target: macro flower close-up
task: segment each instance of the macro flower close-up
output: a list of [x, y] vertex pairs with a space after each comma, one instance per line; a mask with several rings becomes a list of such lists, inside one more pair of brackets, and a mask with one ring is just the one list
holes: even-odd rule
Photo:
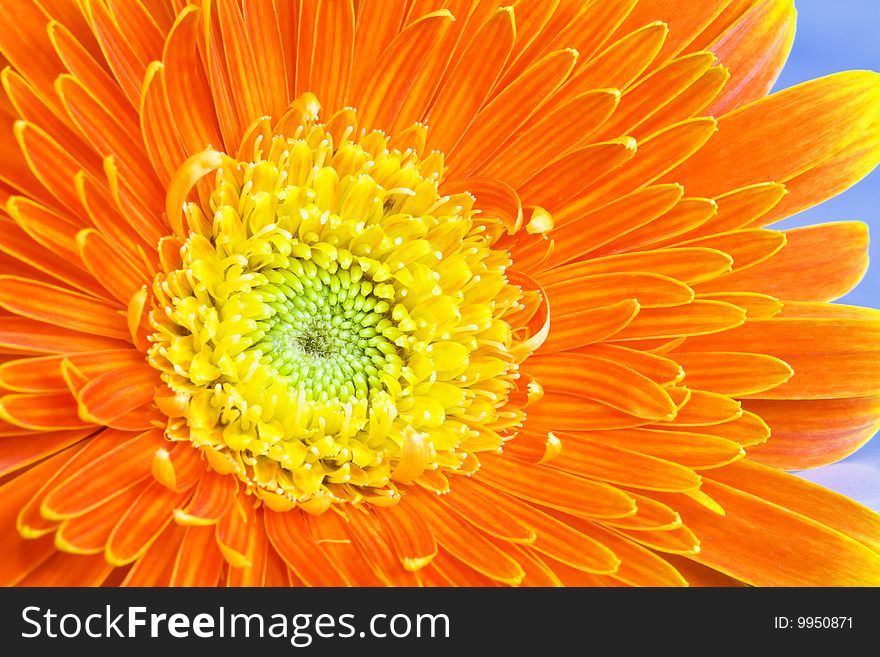
[[880, 163], [880, 74], [844, 71], [769, 94], [792, 46], [796, 16], [793, 0], [406, 0], [12, 0], [0, 31], [0, 581], [4, 586], [880, 586], [880, 515], [855, 501], [790, 473], [839, 461], [865, 445], [880, 426], [880, 310], [833, 303], [856, 285], [867, 269], [868, 228], [848, 219], [788, 230], [771, 225], [850, 188]]

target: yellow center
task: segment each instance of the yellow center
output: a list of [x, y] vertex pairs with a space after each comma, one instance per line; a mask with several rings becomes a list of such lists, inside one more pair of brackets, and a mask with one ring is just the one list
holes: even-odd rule
[[[474, 471], [474, 452], [499, 449], [505, 429], [522, 418], [504, 410], [516, 373], [511, 326], [503, 318], [522, 308], [520, 289], [507, 281], [508, 255], [492, 246], [483, 222], [475, 221], [474, 198], [467, 193], [440, 196], [443, 156], [435, 152], [421, 159], [415, 151], [389, 148], [388, 138], [379, 131], [358, 135], [352, 126], [330, 128], [316, 122], [316, 113], [303, 112], [296, 126], [254, 138], [252, 159], [241, 161], [210, 151], [190, 159], [176, 175], [170, 189], [203, 199], [184, 204], [188, 236], [179, 247], [179, 258], [156, 277], [153, 287], [151, 363], [160, 370], [180, 412], [169, 414], [168, 436], [199, 446], [217, 471], [234, 473], [276, 511], [298, 506], [317, 514], [334, 502], [394, 503], [398, 498], [397, 484], [435, 482], [438, 475]], [[202, 174], [216, 170], [213, 185], [195, 184]], [[300, 106], [314, 106], [314, 99], [299, 100]]]

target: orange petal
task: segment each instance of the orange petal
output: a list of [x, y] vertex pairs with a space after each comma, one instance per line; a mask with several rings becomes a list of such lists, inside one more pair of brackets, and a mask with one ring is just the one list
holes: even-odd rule
[[681, 198], [683, 191], [679, 185], [657, 185], [638, 190], [597, 209], [592, 209], [588, 204], [575, 201], [554, 216], [557, 227], [551, 234], [558, 244], [548, 260], [548, 266], [556, 266], [584, 255], [652, 221], [672, 209]]
[[42, 511], [45, 516], [56, 519], [79, 516], [86, 513], [149, 476], [154, 451], [166, 444], [162, 430], [155, 429], [129, 439], [94, 459], [77, 470], [72, 470], [67, 477], [52, 487], [42, 504]]
[[412, 509], [420, 513], [431, 527], [439, 544], [459, 560], [478, 572], [494, 580], [504, 583], [516, 585], [523, 579], [524, 573], [517, 562], [504, 551], [493, 544], [481, 533], [472, 528], [469, 524], [462, 524], [446, 507], [439, 497], [431, 493], [415, 490], [408, 495], [407, 502]]
[[700, 300], [696, 300], [691, 303], [671, 308], [649, 308], [641, 310], [634, 320], [610, 339], [616, 341], [705, 335], [727, 330], [742, 325], [745, 321], [745, 311], [737, 306], [723, 302]]
[[[589, 434], [589, 438], [603, 442], [603, 449], [617, 447], [660, 458], [687, 468], [696, 469], [718, 467], [742, 458], [745, 454], [739, 442], [715, 435], [713, 426], [702, 433], [696, 432], [664, 430], [643, 428], [625, 429]], [[581, 444], [565, 441], [563, 447], [566, 453], [571, 452], [576, 454]], [[630, 479], [642, 480], [652, 474], [648, 472], [628, 475]], [[619, 481], [625, 485], [636, 486], [636, 484]], [[594, 450], [594, 443], [587, 443]], [[564, 459], [560, 464], [566, 464]]]
[[0, 440], [0, 477], [30, 465], [61, 451], [83, 439], [91, 433], [92, 429], [82, 429], [69, 431], [59, 431], [19, 437], [3, 436]]
[[43, 486], [20, 508], [17, 523], [17, 530], [24, 536], [31, 538], [37, 537], [52, 531], [58, 526], [57, 520], [48, 518], [42, 512], [42, 503], [56, 484], [114, 447], [128, 436], [114, 430], [104, 430], [94, 433], [90, 439], [83, 441], [76, 447], [53, 457], [29, 470], [25, 475], [42, 474]]
[[70, 259], [70, 264], [80, 267], [75, 238], [79, 226], [74, 225], [66, 216], [24, 197], [12, 197], [7, 202], [5, 208], [21, 229], [26, 233], [36, 242], [57, 255]]
[[248, 558], [248, 551], [254, 525], [256, 521], [253, 505], [248, 498], [241, 500], [236, 496], [228, 506], [226, 512], [215, 527], [216, 544], [219, 548], [224, 558], [231, 567], [238, 568], [247, 568], [253, 565]]
[[580, 197], [583, 190], [589, 188], [593, 181], [607, 175], [630, 161], [636, 153], [636, 140], [627, 136], [610, 141], [591, 144], [575, 150], [540, 170], [518, 186], [518, 191], [525, 204], [545, 207], [552, 212], [565, 206], [567, 202], [576, 197]]
[[694, 239], [679, 243], [680, 246], [695, 247], [703, 247], [721, 250], [733, 257], [733, 272], [744, 270], [769, 259], [783, 248], [786, 242], [786, 234], [780, 231], [756, 229], [741, 229]]
[[540, 274], [540, 282], [545, 285], [572, 277], [626, 271], [636, 271], [651, 272], [668, 276], [690, 285], [714, 278], [732, 269], [732, 257], [716, 249], [700, 248], [671, 248], [601, 257], [556, 268]]
[[871, 396], [848, 399], [829, 399], [770, 401], [744, 400], [744, 407], [760, 416], [772, 429], [772, 436], [766, 443], [749, 448], [750, 458], [765, 464], [787, 469], [801, 469], [817, 467], [838, 461], [852, 453], [871, 438], [880, 427], [880, 396]]
[[98, 424], [110, 424], [144, 405], [152, 402], [156, 387], [160, 384], [159, 374], [155, 369], [145, 363], [108, 371], [89, 381], [78, 393], [81, 416]]
[[[154, 48], [150, 54], [143, 53], [139, 56], [134, 47], [134, 40], [128, 37], [111, 11], [103, 2], [88, 2], [83, 4], [83, 11], [100, 46], [105, 59], [119, 86], [132, 105], [137, 106], [140, 90], [140, 86], [147, 63], [158, 58], [161, 53], [161, 32], [154, 42]], [[151, 27], [155, 38], [157, 30], [155, 25], [139, 30], [136, 23], [132, 27], [132, 34], [141, 32], [145, 35]], [[122, 6], [128, 3], [115, 3]]]
[[556, 392], [548, 392], [528, 408], [528, 418], [531, 426], [544, 431], [584, 431], [641, 426], [646, 420], [615, 410], [604, 404], [591, 401], [582, 397]]
[[45, 483], [47, 477], [52, 477], [52, 471], [62, 465], [72, 457], [69, 453], [62, 453], [49, 458], [18, 476], [9, 478], [0, 488], [0, 547], [3, 551], [3, 559], [0, 559], [0, 583], [4, 586], [13, 586], [31, 571], [50, 556], [55, 550], [52, 537], [47, 535], [33, 541], [23, 538], [19, 531], [17, 519], [22, 507], [27, 504]]
[[165, 79], [165, 65], [160, 62], [153, 62], [147, 67], [141, 99], [140, 110], [141, 123], [140, 130], [143, 136], [144, 146], [153, 170], [163, 186], [167, 186], [179, 165], [187, 159], [188, 153], [178, 136], [172, 117]]
[[350, 587], [382, 586], [385, 582], [373, 569], [358, 545], [353, 541], [347, 520], [337, 513], [331, 513], [318, 516], [308, 515], [303, 516], [310, 535], [314, 542], [313, 550], [323, 552]]
[[762, 354], [735, 352], [696, 352], [676, 354], [676, 360], [684, 369], [686, 374], [683, 385], [729, 396], [744, 396], [770, 390], [790, 379], [794, 371], [785, 362], [777, 358]]
[[401, 563], [393, 549], [389, 544], [385, 530], [374, 514], [367, 511], [361, 513], [356, 510], [348, 514], [350, 534], [359, 547], [373, 571], [389, 586], [413, 586], [417, 584], [416, 578], [413, 574], [401, 567]]
[[661, 385], [668, 385], [680, 382], [685, 374], [674, 360], [658, 355], [629, 348], [624, 346], [609, 344], [595, 344], [578, 349], [578, 353], [582, 353], [613, 361], [632, 369]]
[[342, 107], [348, 91], [350, 70], [352, 66], [355, 31], [355, 21], [354, 6], [352, 2], [331, 2], [319, 1], [317, 5], [314, 33], [314, 46], [312, 56], [310, 76], [310, 89], [331, 113]]
[[577, 72], [561, 91], [560, 96], [566, 98], [589, 89], [610, 87], [626, 90], [650, 64], [661, 48], [668, 33], [668, 26], [660, 21], [655, 20], [649, 24], [642, 26], [613, 43], [600, 53], [596, 55]]
[[125, 565], [140, 558], [171, 520], [174, 508], [183, 503], [191, 493], [174, 493], [155, 480], [148, 486], [119, 520], [111, 533], [106, 546], [105, 555], [109, 562], [118, 565]]
[[683, 5], [677, 0], [643, 0], [638, 3], [619, 28], [617, 34], [624, 34], [651, 21], [662, 20], [668, 25], [668, 35], [661, 51], [657, 57], [657, 62], [663, 62], [676, 55], [713, 21], [730, 4], [730, 0], [691, 0]]
[[81, 81], [84, 86], [93, 94], [100, 104], [107, 108], [114, 117], [128, 127], [131, 134], [135, 133], [138, 122], [136, 111], [122, 93], [116, 82], [70, 30], [68, 21], [52, 21], [47, 28], [49, 38], [58, 56], [70, 73]]
[[526, 372], [535, 376], [545, 391], [564, 393], [597, 401], [630, 415], [649, 420], [663, 419], [671, 420], [676, 412], [675, 404], [661, 387], [648, 378], [624, 365], [608, 360], [584, 354], [535, 355], [524, 366]]
[[636, 298], [641, 308], [673, 307], [690, 303], [694, 298], [694, 293], [691, 288], [675, 279], [657, 274], [640, 272], [623, 272], [615, 274], [603, 274], [574, 278], [567, 281], [545, 286], [552, 312], [561, 315], [588, 308], [607, 305], [623, 299]]
[[170, 523], [140, 558], [132, 566], [122, 583], [123, 586], [137, 587], [168, 586], [179, 547], [187, 529], [174, 523]]
[[200, 479], [189, 503], [181, 509], [174, 509], [174, 515], [175, 521], [184, 525], [209, 525], [217, 523], [227, 511], [229, 500], [236, 492], [236, 486], [235, 479], [228, 475], [221, 475], [212, 470], [207, 470]]
[[506, 542], [531, 543], [536, 536], [515, 517], [504, 510], [500, 500], [503, 496], [491, 490], [473, 486], [470, 481], [457, 481], [452, 494], [445, 496], [442, 501], [456, 514], [484, 533]]
[[515, 186], [520, 184], [533, 175], [535, 162], [554, 161], [572, 149], [582, 145], [614, 112], [621, 94], [615, 89], [599, 89], [585, 92], [568, 101], [546, 109], [546, 114], [514, 134], [511, 139], [480, 172], [481, 176], [502, 178]]
[[[686, 393], [686, 397], [675, 418], [672, 422], [657, 423], [663, 426], [688, 427], [714, 425], [729, 421], [741, 417], [743, 412], [739, 402], [724, 395], [703, 391], [678, 388]], [[676, 389], [668, 389], [671, 396], [675, 399]]]
[[59, 287], [12, 276], [2, 276], [0, 280], [0, 305], [13, 312], [27, 317], [73, 330], [124, 340], [128, 338], [128, 331], [125, 322], [116, 305]]
[[508, 139], [522, 127], [541, 105], [535, 99], [544, 99], [551, 95], [568, 76], [575, 64], [577, 53], [571, 50], [560, 50], [549, 54], [529, 66], [524, 73], [482, 108], [467, 132], [450, 155], [450, 176], [463, 177], [469, 175], [492, 157]]
[[628, 299], [608, 306], [578, 311], [553, 319], [553, 329], [540, 347], [540, 353], [550, 353], [568, 350], [599, 342], [617, 334], [638, 315], [639, 305], [635, 299]]
[[146, 487], [146, 483], [142, 482], [120, 494], [113, 497], [81, 516], [63, 521], [57, 530], [55, 536], [56, 546], [63, 551], [78, 554], [95, 554], [103, 552], [111, 532], [118, 520], [133, 503]]
[[712, 199], [692, 198], [683, 198], [674, 207], [660, 216], [605, 245], [593, 254], [597, 256], [642, 249], [649, 245], [653, 248], [670, 245], [680, 241], [678, 236], [691, 234], [693, 230], [713, 220], [717, 212], [717, 204]]
[[[872, 120], [872, 110], [880, 101], [879, 74], [863, 71], [851, 71], [825, 77], [792, 87], [739, 108], [719, 119], [717, 137], [671, 174], [670, 178], [685, 185], [690, 194], [709, 197], [756, 182], [773, 181], [783, 182], [804, 172], [835, 154], [855, 137], [865, 131]], [[781, 145], [775, 135], [786, 134], [785, 144]]]
[[613, 551], [621, 562], [612, 577], [632, 586], [651, 586], [658, 587], [683, 586], [687, 583], [674, 567], [657, 554], [610, 530], [593, 523], [575, 519], [575, 529], [600, 542]]
[[713, 219], [694, 233], [693, 237], [736, 230], [742, 228], [755, 227], [769, 222], [764, 219], [765, 215], [780, 203], [788, 193], [786, 186], [779, 183], [768, 182], [749, 185], [718, 196], [714, 199], [718, 207], [718, 213]]
[[785, 231], [786, 243], [774, 256], [745, 271], [738, 271], [700, 286], [702, 291], [738, 290], [760, 292], [793, 301], [828, 301], [838, 298], [853, 288], [865, 273], [868, 263], [868, 229], [866, 225], [854, 222], [838, 222]]
[[405, 3], [388, 3], [381, 0], [361, 0], [355, 27], [355, 40], [354, 51], [358, 56], [354, 58], [350, 77], [351, 85], [348, 103], [353, 103], [355, 99], [361, 99], [367, 86], [371, 83], [375, 65], [399, 31], [407, 8]]
[[680, 349], [687, 352], [741, 350], [768, 354], [783, 360], [791, 366], [795, 373], [788, 382], [756, 396], [771, 399], [823, 399], [868, 396], [880, 393], [880, 359], [876, 358], [880, 336], [880, 325], [876, 318], [841, 318], [783, 317], [766, 320], [753, 320], [740, 327], [716, 336], [705, 336], [689, 339]]
[[249, 520], [248, 530], [245, 535], [245, 546], [243, 555], [247, 565], [243, 567], [229, 567], [227, 573], [227, 585], [236, 587], [261, 586], [265, 585], [269, 558], [268, 539], [266, 535], [264, 521], [261, 510], [254, 510]]
[[[725, 422], [704, 426], [698, 430], [704, 434], [708, 434], [733, 441], [744, 447], [753, 447], [767, 442], [771, 432], [770, 428], [762, 417], [752, 412], [743, 410], [740, 416]], [[675, 431], [680, 429], [674, 426], [669, 426], [668, 429]], [[687, 431], [686, 426], [682, 429]]]
[[267, 510], [264, 514], [266, 530], [270, 543], [288, 566], [305, 585], [318, 586], [344, 586], [348, 583], [337, 570], [324, 552], [316, 549], [316, 545], [308, 530], [301, 512], [297, 510], [285, 512], [271, 512]]
[[75, 132], [57, 108], [49, 106], [32, 86], [12, 69], [8, 68], [0, 73], [3, 86], [17, 112], [18, 117], [36, 126], [49, 135], [64, 150], [91, 172], [100, 171], [101, 159], [83, 139], [81, 135]]
[[748, 459], [708, 474], [712, 480], [731, 486], [808, 517], [861, 542], [880, 554], [880, 516], [875, 512], [842, 495], [803, 479], [786, 473], [775, 468], [762, 465]]
[[711, 108], [711, 113], [720, 114], [751, 100], [764, 96], [771, 88], [781, 71], [791, 49], [795, 32], [796, 13], [794, 3], [789, 0], [768, 0], [757, 3], [706, 48], [715, 53], [724, 66], [731, 71], [731, 80]]
[[546, 463], [551, 468], [556, 468], [585, 477], [639, 489], [680, 492], [699, 488], [701, 478], [687, 466], [613, 445], [600, 442], [604, 432], [585, 435], [567, 434], [558, 434], [562, 442], [562, 454]]
[[880, 122], [876, 122], [853, 137], [852, 141], [832, 156], [805, 172], [785, 181], [785, 186], [789, 194], [761, 220], [766, 224], [780, 218], [787, 217], [835, 196], [866, 176], [880, 163]]
[[224, 564], [223, 558], [215, 540], [214, 532], [209, 527], [189, 526], [186, 531], [179, 545], [176, 558], [169, 582], [169, 586], [186, 587], [212, 587], [216, 586], [221, 574]]
[[[681, 93], [695, 82], [711, 67], [715, 60], [714, 54], [706, 52], [697, 52], [682, 57], [667, 64], [640, 80], [623, 95], [619, 107], [612, 118], [603, 126], [600, 134], [610, 137], [616, 134], [633, 134], [633, 129], [645, 122], [669, 101]], [[641, 135], [651, 134], [640, 131]]]
[[[171, 115], [181, 142], [186, 152], [190, 154], [197, 153], [211, 145], [218, 148], [223, 144], [207, 77], [198, 53], [198, 24], [201, 10], [188, 5], [177, 17], [173, 26], [166, 39], [162, 60], [165, 65], [164, 82]], [[265, 47], [271, 51], [270, 42], [264, 42]]]
[[90, 587], [99, 586], [107, 577], [113, 569], [113, 565], [106, 562], [103, 555], [73, 555], [57, 552], [19, 582], [17, 586], [30, 587]]
[[127, 304], [130, 298], [145, 284], [150, 284], [152, 277], [149, 272], [144, 269], [144, 264], [126, 260], [102, 234], [92, 229], [86, 229], [77, 234], [77, 242], [83, 262], [96, 279], [117, 299], [123, 303]]
[[539, 465], [528, 465], [488, 454], [481, 454], [480, 459], [483, 465], [479, 473], [479, 480], [492, 487], [506, 492], [528, 501], [572, 514], [592, 518], [610, 518], [631, 516], [635, 511], [635, 505], [632, 499], [616, 487], [564, 473]]
[[[669, 171], [701, 149], [718, 130], [715, 119], [711, 117], [696, 117], [668, 126], [644, 139], [638, 143], [638, 151], [631, 161], [621, 170], [597, 179], [590, 189], [583, 194], [582, 201], [598, 204], [603, 204], [641, 187], [659, 180], [663, 182], [681, 182], [666, 175]], [[686, 185], [685, 186], [691, 196], [710, 196], [706, 194], [696, 193]]]
[[80, 418], [75, 401], [68, 392], [58, 394], [11, 394], [0, 397], [0, 417], [11, 423], [30, 429], [50, 431], [66, 429], [80, 429], [92, 426], [89, 422], [84, 421]]
[[680, 515], [670, 507], [649, 497], [636, 493], [631, 489], [627, 489], [627, 493], [634, 499], [637, 505], [637, 510], [635, 514], [626, 518], [606, 519], [601, 521], [602, 526], [632, 531], [647, 531], [658, 532], [676, 530], [682, 526]]
[[[462, 55], [459, 61], [443, 82], [432, 105], [425, 118], [425, 122], [431, 127], [428, 134], [428, 142], [431, 148], [444, 152], [450, 152], [470, 125], [489, 94], [511, 51], [514, 41], [514, 18], [512, 8], [506, 7], [498, 10], [492, 18], [482, 26]], [[481, 62], [480, 66], [472, 66], [475, 61]]]
[[539, 557], [535, 550], [527, 547], [513, 545], [508, 547], [513, 558], [519, 563], [525, 574], [520, 586], [533, 587], [559, 587], [563, 586], [561, 581], [543, 559]]
[[[379, 68], [374, 68], [370, 76], [371, 80], [362, 97], [355, 99], [361, 125], [365, 127], [392, 128], [406, 99], [420, 81], [422, 72], [439, 53], [434, 52], [454, 17], [446, 10], [440, 10], [420, 18], [405, 28], [389, 44], [384, 52], [376, 61], [381, 63]], [[409, 124], [415, 118], [409, 116]]]
[[[8, 254], [18, 261], [15, 274], [23, 273], [22, 264], [29, 265], [35, 269], [46, 274], [56, 280], [48, 279], [52, 283], [65, 283], [93, 296], [106, 296], [106, 292], [96, 280], [68, 257], [54, 253], [54, 249], [48, 250], [36, 242], [13, 221], [6, 218], [0, 218], [0, 250]], [[14, 196], [7, 207], [15, 203]]]
[[383, 526], [387, 534], [391, 547], [406, 570], [416, 571], [430, 562], [437, 553], [437, 544], [431, 528], [424, 519], [412, 507], [411, 509], [405, 497], [399, 504], [383, 509], [376, 513], [376, 517]]
[[695, 298], [728, 303], [738, 306], [745, 310], [747, 319], [770, 319], [780, 314], [784, 304], [779, 299], [768, 295], [750, 292], [720, 292], [718, 293], [699, 293]]
[[693, 502], [682, 499], [677, 506], [685, 521], [701, 538], [701, 551], [695, 560], [755, 586], [867, 586], [880, 584], [880, 555], [853, 539], [817, 521], [756, 496], [720, 483], [705, 481], [704, 490], [725, 509], [724, 522], [719, 522], [716, 514]]
[[56, 92], [70, 118], [101, 158], [112, 155], [119, 161], [120, 172], [134, 191], [148, 203], [161, 206], [163, 195], [163, 189], [152, 168], [146, 160], [143, 148], [136, 135], [129, 133], [126, 128], [111, 115], [109, 109], [102, 106], [89, 92], [76, 77], [68, 75], [61, 75], [56, 82]]

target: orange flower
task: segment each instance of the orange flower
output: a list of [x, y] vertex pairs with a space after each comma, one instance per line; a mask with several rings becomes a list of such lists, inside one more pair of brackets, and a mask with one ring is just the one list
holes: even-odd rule
[[466, 0], [444, 2], [184, 0], [14, 2], [0, 31], [4, 70], [0, 306], [0, 581], [8, 585], [680, 585], [684, 584], [847, 585], [880, 583], [880, 517], [852, 501], [783, 472], [836, 461], [864, 444], [880, 423], [880, 313], [826, 303], [851, 289], [865, 270], [867, 235], [861, 224], [837, 223], [783, 232], [761, 227], [838, 193], [871, 170], [880, 159], [880, 77], [864, 71], [836, 74], [765, 97], [792, 44], [795, 9], [785, 0], [518, 2], [507, 8]]

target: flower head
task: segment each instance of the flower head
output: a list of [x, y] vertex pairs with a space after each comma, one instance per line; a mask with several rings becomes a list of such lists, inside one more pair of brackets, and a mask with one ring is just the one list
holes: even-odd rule
[[854, 502], [784, 472], [834, 461], [863, 445], [880, 423], [879, 312], [827, 303], [848, 291], [865, 271], [866, 232], [861, 224], [837, 223], [784, 232], [763, 227], [849, 187], [880, 160], [880, 78], [869, 72], [840, 73], [766, 97], [794, 36], [794, 7], [784, 0], [698, 2], [686, 12], [667, 2], [445, 3], [217, 0], [79, 3], [20, 2], [0, 34], [7, 156], [0, 168], [0, 192], [6, 213], [0, 233], [0, 547], [0, 582], [25, 585], [511, 585], [856, 584], [880, 583], [880, 517]]

